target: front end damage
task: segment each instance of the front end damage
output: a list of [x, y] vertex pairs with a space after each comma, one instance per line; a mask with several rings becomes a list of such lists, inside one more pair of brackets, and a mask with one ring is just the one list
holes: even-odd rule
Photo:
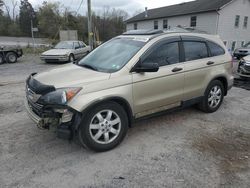
[[45, 85], [34, 79], [33, 77], [35, 74], [29, 76], [26, 82], [26, 93], [25, 106], [28, 113], [31, 119], [36, 123], [38, 128], [43, 129], [55, 129], [58, 137], [64, 139], [72, 139], [81, 120], [81, 113], [76, 111], [65, 104], [60, 104], [54, 99], [49, 102], [45, 102], [47, 101], [42, 99], [46, 96], [57, 92], [56, 87], [49, 85]]
[[250, 62], [249, 60], [241, 59], [239, 63], [238, 69], [237, 72], [238, 75], [244, 77], [250, 77]]

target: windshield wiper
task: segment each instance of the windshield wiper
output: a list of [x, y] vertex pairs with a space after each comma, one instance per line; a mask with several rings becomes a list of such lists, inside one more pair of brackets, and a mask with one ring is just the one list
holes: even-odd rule
[[97, 68], [90, 65], [84, 64], [78, 64], [78, 65], [92, 70], [97, 71], [99, 70]]

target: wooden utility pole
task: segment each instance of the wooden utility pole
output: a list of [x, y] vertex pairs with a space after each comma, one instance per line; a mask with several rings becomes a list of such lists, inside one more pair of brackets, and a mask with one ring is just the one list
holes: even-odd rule
[[87, 0], [88, 6], [88, 31], [89, 45], [92, 51], [93, 47], [93, 36], [92, 23], [92, 19], [91, 4], [91, 0]]

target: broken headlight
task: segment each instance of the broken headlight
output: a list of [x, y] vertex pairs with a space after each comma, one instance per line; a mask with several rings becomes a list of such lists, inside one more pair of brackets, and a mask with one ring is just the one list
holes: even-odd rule
[[45, 95], [41, 97], [40, 96], [39, 102], [45, 104], [43, 103], [50, 104], [54, 104], [63, 105], [65, 104], [73, 98], [82, 88], [60, 88], [55, 91], [48, 93]]

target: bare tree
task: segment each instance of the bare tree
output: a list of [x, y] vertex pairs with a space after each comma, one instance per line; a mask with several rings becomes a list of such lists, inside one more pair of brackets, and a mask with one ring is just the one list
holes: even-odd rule
[[16, 9], [18, 2], [15, 0], [11, 0], [12, 6], [12, 16], [14, 17], [12, 17], [15, 22], [15, 17]]
[[11, 19], [10, 12], [10, 7], [5, 3], [7, 2], [3, 1], [3, 6], [4, 6], [6, 11], [9, 18]]

